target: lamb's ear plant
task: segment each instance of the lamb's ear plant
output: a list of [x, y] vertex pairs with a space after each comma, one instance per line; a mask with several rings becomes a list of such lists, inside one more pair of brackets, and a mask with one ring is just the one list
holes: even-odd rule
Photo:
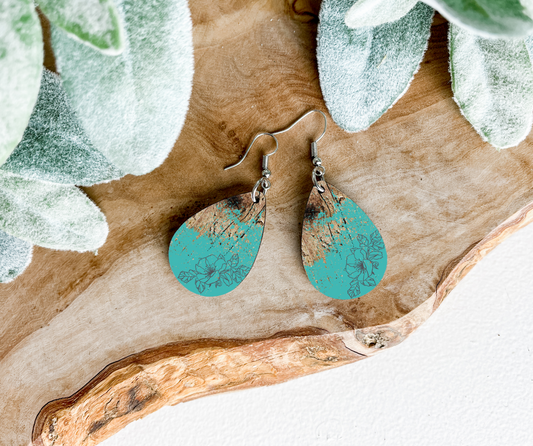
[[352, 2], [348, 2], [342, 7], [349, 7], [348, 11], [345, 14], [345, 24], [350, 28], [374, 27], [399, 20], [412, 10], [418, 2], [418, 0], [359, 0], [350, 7]]
[[516, 146], [530, 133], [533, 117], [533, 69], [524, 39], [488, 39], [475, 35], [456, 25], [451, 24], [449, 31], [450, 69], [454, 97], [463, 114], [484, 140], [501, 149]]
[[123, 27], [116, 7], [112, 0], [38, 0], [36, 3], [51, 23], [75, 39], [107, 55], [119, 55], [124, 49], [125, 44]]
[[73, 250], [81, 252], [97, 250], [104, 242], [107, 236], [108, 230], [105, 217], [94, 203], [77, 187], [26, 179], [0, 171], [0, 229], [9, 234], [27, 242], [49, 248], [63, 250]]
[[[0, 111], [0, 166], [5, 161], [21, 139], [36, 101], [39, 89], [43, 59], [43, 37], [39, 19], [33, 0], [2, 0], [0, 11], [0, 94], [2, 100]], [[111, 0], [42, 0], [38, 4], [51, 23], [70, 36], [107, 54], [119, 54], [124, 50], [123, 29], [117, 11]]]
[[376, 26], [365, 26], [354, 29], [348, 28], [343, 19], [352, 4], [353, 0], [324, 0], [320, 11], [317, 54], [321, 89], [327, 106], [335, 122], [345, 130], [355, 132], [366, 129], [371, 125], [404, 94], [420, 64], [427, 46], [433, 12], [432, 8], [420, 3], [399, 20]]
[[438, 10], [447, 20], [477, 35], [488, 37], [524, 38], [533, 32], [533, 1], [527, 0], [424, 0], [424, 2]]
[[0, 167], [0, 171], [4, 171], [26, 179], [68, 185], [88, 186], [121, 178], [124, 174], [100, 152], [94, 146], [86, 134], [71, 106], [66, 93], [63, 88], [61, 78], [56, 74], [44, 68], [42, 76], [41, 86], [37, 102], [21, 141], [6, 162]]
[[56, 249], [81, 251], [95, 251], [104, 243], [108, 230], [104, 215], [75, 184], [90, 185], [118, 178], [123, 174], [91, 145], [72, 110], [62, 88], [60, 77], [44, 68], [42, 76], [41, 88], [36, 105], [22, 140], [5, 164], [0, 167], [0, 271], [0, 282], [10, 282], [29, 265], [33, 245]]
[[128, 173], [144, 174], [159, 166], [173, 147], [185, 119], [192, 87], [193, 67], [192, 27], [187, 0], [161, 0], [155, 3], [105, 0], [45, 0], [38, 5], [52, 23], [52, 44], [60, 76], [42, 68], [43, 47], [40, 25], [31, 1], [7, 0], [8, 9], [0, 9], [0, 29], [7, 28], [7, 38], [0, 42], [0, 97], [9, 99], [0, 106], [0, 282], [9, 282], [24, 270], [31, 260], [33, 245], [56, 249], [95, 252], [104, 242], [109, 231], [104, 215], [77, 186], [88, 186], [117, 179]]
[[0, 165], [4, 163], [21, 139], [27, 125], [38, 95], [43, 59], [43, 51], [42, 32], [40, 22], [31, 0], [2, 0], [2, 5], [0, 9], [0, 106]]
[[451, 22], [449, 34], [450, 69], [454, 98], [462, 113], [484, 140], [499, 149], [517, 146], [531, 130], [533, 111], [533, 70], [530, 54], [533, 49], [533, 38], [528, 36], [533, 32], [533, 0], [424, 0], [425, 3], [403, 0], [324, 0], [320, 10], [317, 54], [320, 82], [325, 101], [332, 117], [340, 127], [348, 131], [360, 131], [372, 124], [405, 93], [423, 57], [427, 44], [431, 19], [430, 6], [436, 9]]
[[186, 0], [159, 0], [156, 7], [151, 7], [150, 2], [117, 0], [117, 4], [122, 15], [126, 30], [126, 50], [119, 56], [110, 58], [76, 42], [57, 29], [53, 29], [52, 38], [58, 68], [74, 109], [93, 144], [99, 150], [124, 173], [140, 175], [150, 172], [162, 163], [172, 148], [184, 122], [192, 86], [193, 65], [192, 60], [192, 25]]
[[13, 280], [24, 271], [31, 261], [33, 250], [33, 245], [30, 243], [12, 236], [0, 230], [0, 283], [7, 283]]

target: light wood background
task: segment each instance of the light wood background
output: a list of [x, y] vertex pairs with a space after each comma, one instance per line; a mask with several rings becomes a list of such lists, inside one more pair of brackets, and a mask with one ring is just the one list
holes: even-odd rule
[[168, 245], [174, 232], [188, 217], [218, 200], [250, 190], [260, 175], [260, 150], [253, 152], [241, 167], [225, 172], [223, 167], [236, 161], [256, 132], [283, 128], [311, 107], [326, 111], [319, 88], [315, 54], [318, 1], [249, 0], [233, 1], [190, 0], [194, 25], [195, 73], [190, 109], [182, 134], [166, 162], [152, 173], [86, 189], [108, 218], [111, 236], [97, 255], [37, 249], [29, 270], [13, 283], [0, 286], [0, 437], [5, 445], [95, 445], [134, 420], [164, 406], [223, 391], [275, 383], [356, 361], [398, 344], [427, 319], [456, 284], [490, 249], [533, 219], [533, 155], [531, 138], [516, 148], [499, 152], [483, 142], [462, 116], [451, 96], [446, 39], [447, 23], [437, 15], [425, 61], [405, 96], [368, 131], [350, 135], [332, 124], [319, 146], [329, 181], [359, 204], [381, 231], [390, 257], [385, 278], [372, 293], [352, 301], [336, 301], [319, 294], [308, 281], [300, 257], [300, 227], [307, 198], [311, 189], [309, 141], [322, 131], [319, 115], [280, 137], [280, 151], [271, 160], [273, 188], [268, 193], [265, 235], [251, 275], [233, 293], [217, 298], [203, 298], [186, 291], [172, 275], [167, 258]]

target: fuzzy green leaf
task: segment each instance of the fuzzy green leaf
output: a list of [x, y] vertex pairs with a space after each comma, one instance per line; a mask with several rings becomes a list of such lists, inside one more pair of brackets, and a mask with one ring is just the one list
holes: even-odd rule
[[30, 180], [25, 179], [0, 171], [0, 229], [13, 236], [40, 246], [55, 249], [81, 251], [95, 250], [104, 244], [108, 231], [108, 227], [104, 215], [98, 208], [82, 191], [75, 187]]
[[529, 55], [530, 57], [530, 61], [531, 59], [533, 63], [533, 36], [528, 36], [524, 41]]
[[94, 184], [113, 180], [124, 176], [100, 151], [96, 150], [81, 127], [68, 101], [59, 76], [44, 68], [38, 100], [22, 140], [5, 163], [0, 169], [30, 179], [46, 181], [60, 184], [89, 186]]
[[0, 9], [0, 165], [3, 164], [20, 141], [27, 125], [38, 95], [43, 59], [43, 48], [42, 33], [39, 19], [34, 9], [33, 0], [3, 0]]
[[484, 37], [524, 37], [533, 31], [533, 21], [531, 17], [533, 2], [529, 0], [425, 0], [423, 1], [437, 10], [451, 22]]
[[14, 237], [0, 230], [0, 283], [6, 283], [10, 282], [24, 271], [31, 261], [33, 249], [33, 247], [30, 243]]
[[488, 39], [477, 36], [458, 26], [451, 24], [449, 34], [450, 66], [454, 98], [464, 115], [484, 140], [501, 149], [516, 146], [525, 138], [531, 129], [533, 112], [533, 69], [524, 40], [496, 39]]
[[161, 164], [173, 147], [185, 119], [192, 87], [193, 65], [192, 38], [192, 25], [187, 0], [161, 0], [156, 3], [140, 1], [123, 0], [117, 3], [126, 29], [127, 39], [126, 48], [120, 56], [109, 58], [68, 38], [56, 29], [51, 33], [58, 67], [71, 102], [91, 141], [103, 154], [123, 172], [141, 175], [151, 171]]
[[433, 11], [429, 6], [419, 3], [406, 15], [400, 20], [373, 28], [369, 27], [353, 29], [347, 27], [343, 19], [348, 9], [352, 5], [352, 0], [324, 0], [321, 7], [319, 19], [317, 56], [321, 89], [327, 106], [335, 122], [345, 130], [354, 132], [366, 129], [388, 110], [405, 92], [419, 66], [424, 54], [429, 37]]
[[407, 14], [417, 4], [418, 0], [357, 0], [355, 4], [349, 9], [345, 17], [345, 23], [349, 28], [372, 27], [378, 26], [387, 23], [397, 21]]
[[107, 55], [119, 55], [124, 49], [124, 33], [118, 12], [112, 0], [38, 0], [38, 5], [52, 23], [67, 33], [72, 37], [92, 46]]

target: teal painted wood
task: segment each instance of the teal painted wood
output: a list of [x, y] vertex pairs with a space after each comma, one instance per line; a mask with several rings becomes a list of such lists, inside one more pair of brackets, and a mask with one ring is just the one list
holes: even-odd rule
[[169, 262], [174, 275], [183, 286], [194, 293], [204, 296], [219, 296], [234, 290], [247, 276], [256, 258], [262, 238], [266, 215], [266, 197], [261, 193], [257, 203], [253, 203], [250, 192], [223, 200], [202, 210], [186, 221], [174, 234], [169, 249]]
[[328, 183], [322, 182], [325, 192], [320, 193], [315, 186], [310, 194], [305, 213], [302, 232], [302, 260], [309, 279], [316, 289], [329, 297], [344, 300], [361, 297], [374, 289], [384, 276], [387, 263], [387, 254], [383, 240], [378, 230], [371, 220], [354, 202]]

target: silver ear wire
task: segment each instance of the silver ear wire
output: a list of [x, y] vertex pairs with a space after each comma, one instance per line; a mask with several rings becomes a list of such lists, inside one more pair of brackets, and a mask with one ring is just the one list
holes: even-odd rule
[[311, 154], [313, 165], [315, 166], [312, 172], [312, 179], [314, 185], [321, 194], [325, 191], [324, 187], [319, 184], [319, 181], [323, 180], [325, 173], [325, 169], [322, 165], [322, 162], [318, 155], [318, 149], [317, 144], [320, 139], [324, 136], [327, 130], [327, 117], [321, 110], [314, 109], [307, 112], [299, 118], [288, 127], [284, 129], [271, 133], [272, 136], [280, 134], [286, 132], [290, 130], [297, 124], [302, 120], [314, 112], [319, 113], [323, 116], [324, 120], [324, 129], [321, 135], [315, 141], [311, 142]]
[[256, 135], [246, 150], [244, 156], [236, 163], [225, 167], [224, 170], [228, 170], [235, 167], [239, 166], [245, 159], [249, 153], [256, 140], [262, 136], [267, 135], [271, 137], [275, 140], [276, 146], [275, 150], [269, 154], [263, 155], [263, 169], [268, 169], [268, 158], [276, 153], [279, 147], [278, 141], [276, 137], [275, 137], [273, 133], [263, 132]]
[[325, 169], [322, 165], [322, 162], [318, 155], [318, 149], [317, 144], [327, 131], [327, 116], [320, 110], [314, 109], [307, 112], [286, 128], [275, 132], [263, 132], [256, 135], [246, 150], [244, 156], [236, 163], [225, 167], [224, 171], [239, 166], [245, 160], [256, 140], [262, 136], [267, 135], [271, 137], [275, 140], [276, 146], [275, 150], [268, 154], [263, 155], [262, 168], [262, 177], [256, 183], [251, 193], [253, 202], [257, 202], [257, 195], [259, 186], [261, 186], [264, 193], [271, 187], [271, 183], [269, 179], [271, 172], [268, 167], [269, 157], [275, 154], [278, 150], [279, 146], [278, 141], [275, 135], [281, 134], [291, 130], [297, 124], [312, 113], [320, 113], [324, 119], [324, 129], [322, 133], [316, 140], [311, 143], [311, 153], [312, 161], [315, 167], [312, 172], [312, 179], [314, 185], [321, 194], [326, 190], [318, 182], [324, 179]]
[[264, 194], [266, 193], [271, 186], [269, 178], [271, 176], [271, 172], [268, 165], [269, 161], [269, 157], [275, 154], [278, 150], [279, 146], [277, 138], [271, 133], [267, 132], [263, 132], [256, 135], [246, 150], [244, 155], [237, 163], [225, 167], [224, 170], [228, 170], [238, 166], [244, 161], [257, 139], [262, 136], [267, 135], [271, 137], [275, 140], [276, 146], [275, 150], [270, 153], [263, 155], [262, 160], [262, 174], [261, 178], [257, 181], [251, 193], [252, 199], [254, 203], [258, 203], [258, 189], [260, 185]]
[[271, 133], [271, 135], [276, 135], [281, 134], [290, 130], [297, 124], [311, 114], [317, 112], [315, 113], [319, 113], [323, 116], [324, 120], [324, 124], [325, 122], [323, 133], [313, 142], [318, 143], [320, 140], [325, 135], [327, 128], [327, 118], [325, 114], [320, 110], [316, 109], [314, 109], [307, 112], [299, 118], [288, 127], [284, 129], [274, 132]]

